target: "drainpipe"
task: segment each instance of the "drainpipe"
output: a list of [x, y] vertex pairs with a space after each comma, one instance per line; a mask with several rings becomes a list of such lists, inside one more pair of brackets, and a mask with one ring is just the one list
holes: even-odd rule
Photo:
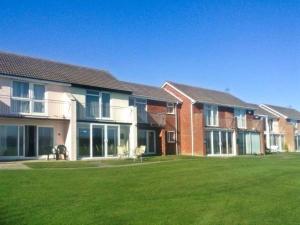
[[191, 112], [190, 118], [191, 116], [191, 134], [192, 148], [192, 156], [194, 156], [194, 134], [193, 119], [193, 104], [194, 104], [192, 101], [191, 105], [190, 114]]

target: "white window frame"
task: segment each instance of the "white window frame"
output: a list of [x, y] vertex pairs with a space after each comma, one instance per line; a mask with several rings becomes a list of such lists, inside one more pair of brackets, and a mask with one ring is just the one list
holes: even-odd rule
[[[90, 90], [86, 90], [85, 99], [85, 112], [86, 118], [94, 119], [98, 119], [110, 120], [112, 117], [111, 99], [111, 93], [109, 92], [102, 91]], [[86, 115], [87, 105], [87, 96], [92, 96], [97, 97], [100, 99], [98, 100], [99, 106], [99, 115], [98, 115], [95, 117], [88, 116]], [[102, 94], [104, 93], [109, 94], [110, 96], [110, 100], [109, 104], [110, 110], [109, 117], [103, 117], [102, 114]], [[95, 92], [95, 94], [88, 94], [88, 91]]]
[[[176, 142], [176, 138], [175, 131], [167, 131], [167, 142], [170, 143], [175, 143]], [[174, 140], [171, 140], [171, 134], [174, 135]]]
[[[242, 129], [246, 129], [247, 127], [247, 110], [245, 109], [235, 108], [234, 111], [235, 116], [237, 124], [237, 128]], [[241, 125], [239, 121], [241, 121], [242, 124]]]
[[[211, 153], [209, 154], [206, 155], [208, 156], [230, 156], [235, 154], [234, 151], [233, 142], [234, 144], [233, 131], [231, 130], [223, 130], [210, 129], [205, 131], [205, 132], [209, 132], [210, 138]], [[222, 153], [222, 132], [226, 132], [226, 152], [227, 152], [226, 154]], [[218, 132], [219, 140], [219, 142], [217, 146], [214, 145], [214, 132]], [[231, 133], [231, 153], [229, 153], [229, 137], [228, 133]], [[220, 151], [219, 153], [215, 153], [215, 147], [218, 147]]]
[[148, 123], [148, 103], [147, 99], [143, 98], [134, 98], [134, 105], [137, 109], [137, 104], [143, 105], [145, 106], [146, 118], [143, 119], [145, 119], [144, 122], [147, 123]]
[[[45, 84], [41, 83], [36, 83], [20, 80], [12, 80], [11, 83], [11, 90], [10, 95], [11, 99], [10, 106], [10, 111], [12, 114], [29, 115], [48, 115], [48, 105], [46, 100], [47, 98], [47, 87]], [[13, 96], [13, 86], [14, 82], [23, 83], [28, 83], [29, 87], [28, 93], [28, 97], [24, 98], [25, 97], [19, 97]], [[29, 112], [14, 112], [12, 108], [12, 101], [14, 100], [25, 101], [29, 101]], [[45, 91], [44, 94], [44, 100], [34, 99], [34, 85], [37, 85], [44, 86]], [[44, 103], [44, 112], [34, 112], [34, 103], [37, 102]]]
[[[175, 104], [173, 103], [169, 103], [168, 101], [166, 108], [167, 106], [167, 114], [169, 114], [174, 115], [175, 113]], [[169, 109], [172, 109], [170, 112]]]
[[[211, 105], [205, 104], [204, 107], [204, 113], [205, 125], [211, 127], [218, 127], [219, 125], [219, 107], [216, 105]], [[215, 125], [214, 122], [214, 118], [210, 116], [214, 115], [214, 112], [216, 112]], [[208, 121], [207, 118], [207, 117], [209, 117]], [[209, 124], [208, 122], [209, 120]]]

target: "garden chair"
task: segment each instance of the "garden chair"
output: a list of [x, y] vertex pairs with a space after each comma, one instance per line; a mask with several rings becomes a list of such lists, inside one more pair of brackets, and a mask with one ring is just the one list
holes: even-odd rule
[[125, 158], [128, 157], [129, 153], [125, 146], [118, 146], [117, 148], [118, 152], [118, 156], [121, 158]]
[[68, 156], [68, 154], [67, 149], [65, 145], [57, 145], [59, 146], [55, 147], [55, 150], [56, 160], [59, 160], [60, 159], [60, 155], [63, 155], [64, 156], [64, 160], [67, 160]]
[[146, 148], [146, 146], [144, 145], [140, 145], [142, 146], [137, 147], [135, 152], [136, 156], [136, 157], [141, 159], [141, 163], [143, 160], [143, 154], [145, 154]]

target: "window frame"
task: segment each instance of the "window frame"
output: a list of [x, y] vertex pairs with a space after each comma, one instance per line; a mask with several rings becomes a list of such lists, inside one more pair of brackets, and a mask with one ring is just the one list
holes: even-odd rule
[[[205, 130], [205, 143], [206, 149], [207, 147], [207, 143], [209, 143], [211, 152], [208, 155], [207, 153], [207, 148], [206, 150], [206, 155], [209, 156], [231, 156], [235, 154], [234, 149], [233, 142], [234, 144], [233, 133], [234, 133], [233, 130], [207, 129], [209, 130]], [[218, 135], [218, 142], [216, 146], [215, 147], [214, 133], [217, 133]], [[223, 153], [222, 145], [223, 141], [225, 141], [226, 147], [226, 153]], [[223, 140], [222, 135], [222, 133], [225, 133], [225, 140]], [[209, 137], [209, 142], [207, 142], [207, 137]], [[228, 152], [231, 151], [231, 153]], [[230, 133], [231, 135], [228, 134]]]
[[[174, 115], [175, 113], [175, 104], [170, 102], [167, 102], [166, 105], [167, 110], [167, 114]], [[169, 111], [169, 109], [171, 109], [172, 107], [172, 111]]]
[[[218, 127], [219, 125], [219, 109], [218, 105], [206, 104], [204, 106], [204, 112], [205, 126], [210, 127]], [[216, 112], [215, 117], [215, 123], [212, 123], [213, 119], [214, 112]], [[208, 116], [208, 121], [207, 119]], [[208, 122], [209, 120], [209, 124]]]
[[[11, 82], [10, 101], [10, 111], [12, 114], [29, 115], [47, 115], [48, 113], [47, 95], [47, 88], [46, 84], [42, 83], [26, 81], [22, 80], [12, 80]], [[21, 97], [15, 96], [13, 95], [14, 87], [14, 83], [27, 83], [28, 85], [28, 97]], [[29, 102], [29, 111], [27, 112], [21, 112], [13, 111], [12, 103], [15, 99], [15, 101], [20, 101]], [[36, 85], [43, 86], [44, 88], [44, 99], [35, 99], [34, 96], [34, 88]], [[34, 109], [34, 103], [43, 103], [44, 111], [45, 112], [35, 112]]]
[[[101, 119], [110, 120], [111, 118], [111, 93], [109, 92], [101, 91], [86, 89], [85, 98], [85, 112], [86, 118], [95, 119]], [[89, 96], [98, 97], [98, 115], [95, 116], [95, 117], [87, 115], [87, 97]], [[103, 94], [108, 94], [109, 96], [109, 117], [104, 117], [102, 113], [103, 113], [102, 106], [103, 108], [102, 102]], [[91, 93], [88, 93], [89, 92]], [[95, 93], [92, 93], [93, 92]]]
[[[247, 111], [246, 109], [236, 108], [234, 110], [234, 116], [236, 119], [236, 125], [238, 129], [247, 129]], [[240, 121], [241, 119], [243, 127], [242, 125], [240, 128], [239, 124], [239, 119]]]
[[[170, 143], [176, 143], [176, 134], [174, 130], [170, 131], [167, 131], [167, 142]], [[171, 140], [171, 136], [169, 135], [173, 134], [174, 136], [174, 140]]]

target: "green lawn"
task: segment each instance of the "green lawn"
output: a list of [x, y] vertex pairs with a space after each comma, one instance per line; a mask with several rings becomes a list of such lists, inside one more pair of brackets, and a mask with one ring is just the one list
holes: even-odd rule
[[[226, 224], [230, 225], [237, 224], [299, 224], [300, 218], [300, 154], [280, 154], [262, 157], [212, 158], [190, 158], [160, 157], [147, 159], [143, 165], [131, 166], [136, 164], [129, 160], [109, 162], [62, 162], [28, 163], [34, 169], [28, 170], [0, 170], [0, 224], [89, 224], [93, 225], [102, 224], [139, 224], [143, 225], [152, 224]], [[113, 167], [101, 167], [101, 163], [105, 163]], [[118, 165], [131, 164], [127, 166]]]

